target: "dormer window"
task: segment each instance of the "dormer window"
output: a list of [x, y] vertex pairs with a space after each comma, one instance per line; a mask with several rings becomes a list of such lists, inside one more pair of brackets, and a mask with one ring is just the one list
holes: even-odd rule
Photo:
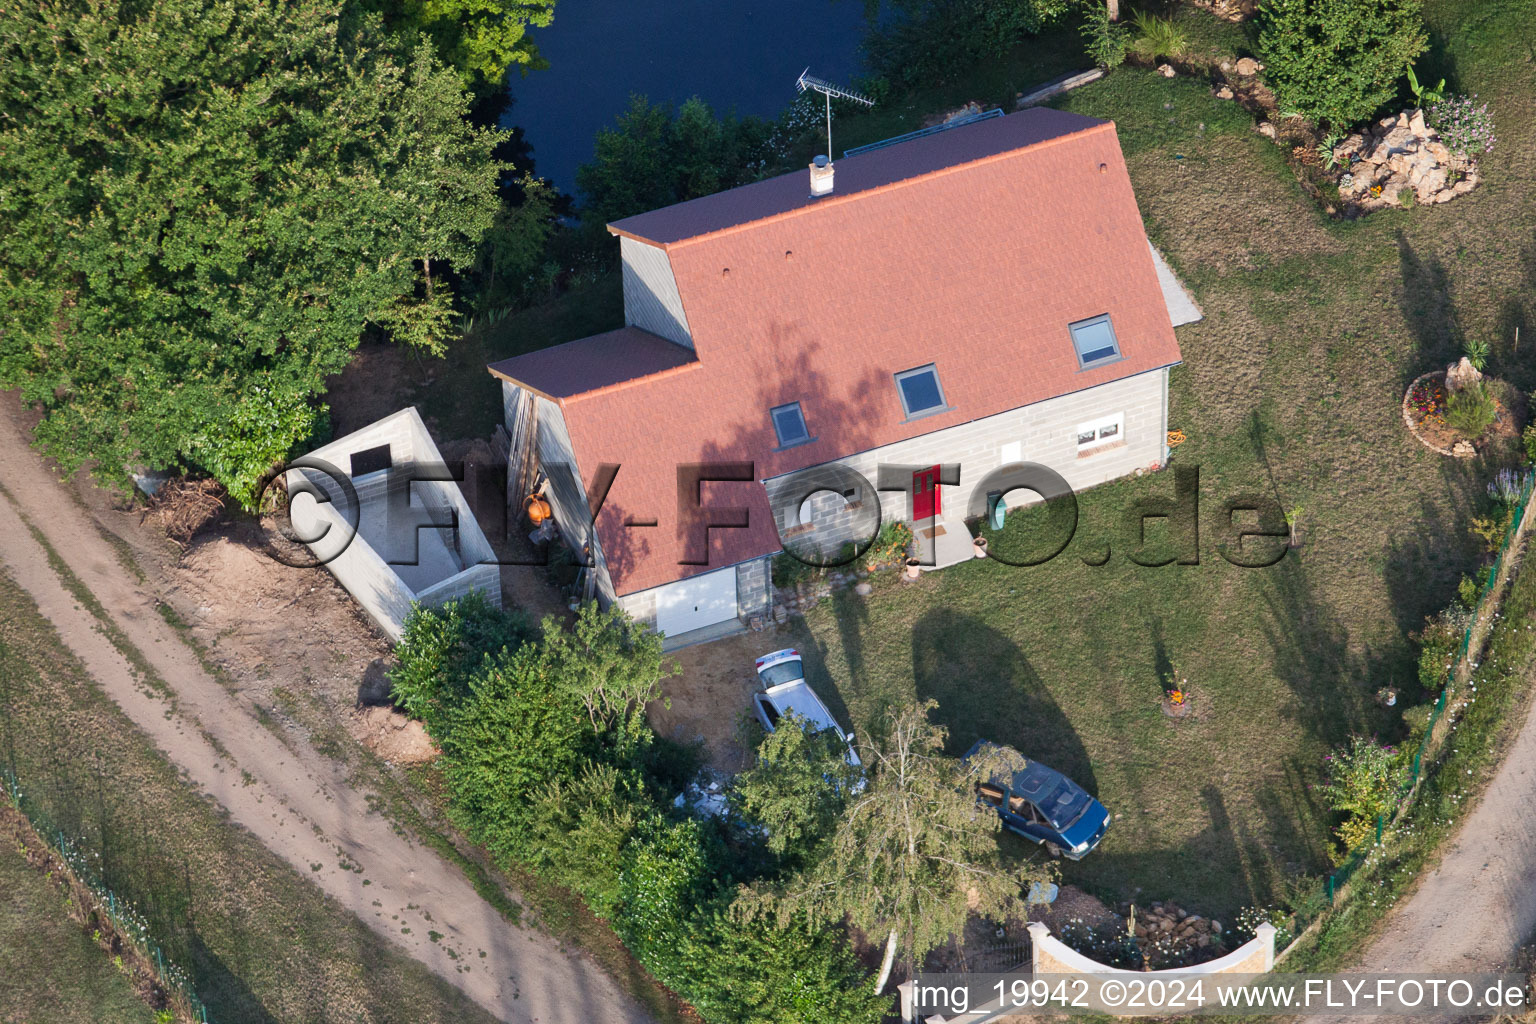
[[809, 435], [805, 420], [799, 403], [795, 402], [775, 407], [770, 410], [771, 421], [777, 438], [779, 448], [787, 448], [807, 443], [816, 439]]
[[909, 420], [945, 411], [949, 408], [946, 402], [934, 363], [902, 372], [894, 375], [905, 416]]
[[1109, 363], [1122, 358], [1110, 316], [1105, 314], [1070, 324], [1069, 329], [1080, 367], [1084, 369]]

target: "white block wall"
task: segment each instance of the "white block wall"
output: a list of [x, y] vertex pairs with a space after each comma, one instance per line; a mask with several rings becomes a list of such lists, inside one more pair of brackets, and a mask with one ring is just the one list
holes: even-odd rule
[[[1041, 463], [1060, 473], [1074, 490], [1083, 490], [1161, 461], [1166, 437], [1166, 395], [1168, 370], [1163, 368], [835, 460], [861, 473], [873, 488], [878, 485], [878, 464], [926, 466], [953, 463], [961, 465], [960, 484], [942, 487], [942, 520], [956, 523], [967, 516], [972, 493], [990, 472], [1012, 461]], [[1077, 443], [1078, 426], [1118, 415], [1125, 416], [1121, 442], [1080, 452]], [[909, 519], [908, 497], [900, 491], [880, 492], [882, 522]], [[836, 548], [838, 518], [820, 518], [816, 534], [821, 543]], [[1039, 500], [1027, 491], [1008, 495], [1010, 508]], [[797, 525], [786, 518], [796, 510], [775, 510], [781, 534]]]

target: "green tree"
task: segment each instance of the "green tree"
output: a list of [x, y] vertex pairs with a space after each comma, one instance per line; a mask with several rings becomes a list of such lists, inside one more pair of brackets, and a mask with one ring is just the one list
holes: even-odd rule
[[478, 249], [475, 270], [480, 284], [474, 303], [478, 311], [484, 312], [528, 295], [532, 283], [546, 259], [546, 246], [556, 226], [554, 190], [547, 181], [526, 174], [517, 182], [521, 201], [504, 203]]
[[490, 604], [478, 591], [435, 608], [416, 605], [405, 621], [402, 636], [395, 649], [396, 665], [388, 672], [394, 701], [406, 714], [423, 721], [429, 733], [438, 738], [445, 730], [444, 713], [469, 698], [471, 673], [478, 668], [485, 655], [504, 649], [517, 649], [534, 634], [522, 613], [505, 611]]
[[774, 162], [769, 145], [769, 124], [757, 118], [718, 117], [705, 102], [694, 96], [675, 111], [667, 106], [650, 104], [644, 96], [632, 96], [629, 109], [617, 117], [615, 127], [602, 129], [595, 139], [593, 160], [577, 169], [577, 186], [583, 197], [582, 216], [591, 225], [597, 225], [758, 180]]
[[732, 785], [732, 805], [743, 818], [766, 829], [768, 848], [791, 864], [805, 864], [818, 844], [833, 831], [860, 772], [847, 762], [847, 742], [835, 729], [819, 729], [793, 713], [784, 716], [758, 747], [756, 765], [737, 776]]
[[544, 621], [543, 652], [558, 687], [586, 710], [594, 732], [633, 732], [646, 729], [642, 713], [645, 705], [660, 696], [660, 681], [676, 669], [662, 663], [662, 635], [634, 621], [617, 604], [604, 611], [594, 602], [586, 602], [579, 611], [577, 621], [569, 630], [551, 616]]
[[106, 479], [123, 482], [127, 465], [201, 465], [247, 505], [266, 471], [309, 436], [324, 409], [315, 402], [327, 376], [343, 368], [367, 323], [382, 324], [406, 340], [435, 350], [445, 342], [448, 293], [430, 268], [466, 266], [497, 210], [498, 165], [490, 153], [505, 133], [472, 128], [465, 119], [469, 101], [456, 74], [438, 65], [426, 46], [400, 61], [376, 32], [337, 33], [338, 7], [257, 0], [168, 0], [153, 4], [76, 0], [53, 6], [12, 7], [0, 15], [0, 261], [0, 382], [43, 410], [36, 440], [70, 471], [93, 459]]
[[360, 12], [381, 14], [386, 28], [412, 45], [420, 34], [428, 36], [442, 60], [460, 71], [467, 81], [490, 85], [502, 83], [507, 71], [515, 66], [524, 72], [548, 67], [526, 29], [547, 27], [552, 23], [555, 0], [361, 0], [356, 9]]
[[1375, 111], [1395, 98], [1399, 81], [1413, 60], [1428, 47], [1421, 15], [1421, 0], [1263, 0], [1259, 13], [1258, 52], [1266, 66], [1266, 79], [1275, 90], [1283, 109], [1296, 110], [1339, 131], [1370, 117]]
[[993, 811], [977, 807], [973, 787], [997, 769], [992, 751], [968, 764], [943, 755], [947, 731], [930, 720], [935, 701], [899, 707], [889, 715], [884, 736], [874, 745], [868, 785], [850, 803], [814, 865], [782, 883], [759, 883], [743, 888], [733, 910], [744, 919], [770, 913], [783, 923], [803, 914], [814, 921], [837, 925], [846, 919], [868, 935], [890, 934], [892, 950], [899, 938], [912, 963], [962, 930], [969, 912], [1000, 918], [1014, 907], [1024, 887], [1049, 876], [1047, 867], [1030, 862], [1016, 865], [1004, 861], [996, 840], [1001, 821]]
[[469, 678], [469, 698], [443, 712], [438, 740], [442, 753], [439, 763], [453, 798], [455, 815], [463, 827], [499, 857], [525, 862], [531, 810], [538, 789], [554, 779], [574, 778], [592, 748], [592, 735], [582, 705], [560, 686], [540, 645], [526, 645], [516, 650], [491, 654]]
[[639, 773], [610, 765], [589, 761], [570, 779], [555, 777], [537, 788], [530, 801], [528, 837], [517, 854], [520, 861], [547, 873], [582, 896], [591, 910], [601, 918], [611, 918], [621, 896], [620, 875], [623, 847], [652, 809]]
[[643, 823], [624, 852], [615, 928], [631, 950], [660, 981], [679, 992], [710, 1024], [878, 1024], [891, 1003], [873, 994], [839, 927], [812, 930], [804, 917], [779, 923], [772, 916], [743, 922], [729, 915], [716, 878], [725, 854], [707, 826], [693, 820], [671, 822], [656, 816]]

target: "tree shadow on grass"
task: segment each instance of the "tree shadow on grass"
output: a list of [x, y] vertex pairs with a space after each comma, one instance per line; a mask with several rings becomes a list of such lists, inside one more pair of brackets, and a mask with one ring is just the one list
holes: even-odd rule
[[1091, 793], [1097, 793], [1097, 782], [1088, 753], [1074, 728], [1014, 641], [970, 616], [943, 607], [929, 612], [915, 624], [912, 635], [913, 667], [917, 696], [933, 698], [940, 704], [934, 719], [948, 729], [950, 753], [961, 754], [980, 738], [1015, 747], [1027, 757], [1036, 759], [1068, 776]]
[[[230, 969], [219, 955], [209, 948], [196, 928], [191, 928], [183, 938], [190, 952], [189, 965], [197, 992], [208, 1008], [210, 1020], [225, 1024], [279, 1024], [279, 1019], [269, 1011], [236, 971]], [[324, 1019], [324, 1007], [309, 1006], [310, 1019]], [[323, 990], [313, 995], [323, 997]]]
[[1455, 304], [1450, 295], [1449, 279], [1443, 263], [1433, 253], [1421, 258], [1400, 229], [1396, 234], [1401, 280], [1399, 303], [1402, 313], [1416, 340], [1419, 359], [1405, 363], [1401, 383], [1404, 389], [1418, 375], [1444, 366], [1461, 354], [1466, 339]]

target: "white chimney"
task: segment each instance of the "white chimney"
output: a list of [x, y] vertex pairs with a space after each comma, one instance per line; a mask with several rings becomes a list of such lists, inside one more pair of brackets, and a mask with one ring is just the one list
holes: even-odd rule
[[818, 155], [809, 167], [811, 196], [816, 197], [829, 194], [833, 191], [834, 179], [834, 168], [828, 157], [824, 155]]

